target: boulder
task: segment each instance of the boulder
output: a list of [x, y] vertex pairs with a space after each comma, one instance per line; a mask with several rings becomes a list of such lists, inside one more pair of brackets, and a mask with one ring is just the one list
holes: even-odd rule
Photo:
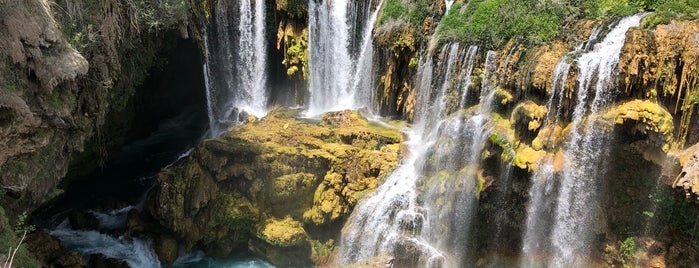
[[100, 222], [93, 214], [85, 211], [79, 210], [73, 210], [68, 216], [69, 222], [73, 229], [80, 230], [98, 230]]

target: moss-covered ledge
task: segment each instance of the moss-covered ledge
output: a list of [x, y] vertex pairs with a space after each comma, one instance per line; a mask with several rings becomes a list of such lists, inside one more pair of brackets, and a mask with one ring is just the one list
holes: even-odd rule
[[369, 122], [356, 112], [348, 111], [327, 113], [319, 120], [298, 118], [298, 110], [276, 109], [262, 119], [232, 130], [221, 137], [204, 141], [182, 165], [164, 170], [159, 174], [157, 190], [151, 196], [150, 212], [165, 226], [179, 235], [188, 249], [203, 248], [211, 256], [225, 257], [235, 252], [250, 251], [280, 266], [296, 267], [322, 263], [334, 246], [333, 238], [337, 236], [344, 220], [361, 196], [378, 185], [380, 178], [392, 170], [398, 162], [400, 146], [403, 138], [400, 132]]

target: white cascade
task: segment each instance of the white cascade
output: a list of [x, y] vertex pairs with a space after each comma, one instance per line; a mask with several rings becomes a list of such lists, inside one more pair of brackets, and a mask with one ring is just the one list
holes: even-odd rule
[[318, 4], [315, 0], [309, 0], [309, 97], [306, 114], [311, 117], [316, 116], [324, 112], [365, 107], [372, 108], [373, 92], [373, 45], [372, 31], [377, 19], [381, 3], [372, 11], [373, 5], [372, 1], [324, 0]]
[[206, 60], [203, 66], [206, 86], [207, 106], [210, 124], [211, 136], [216, 136], [230, 126], [235, 125], [245, 119], [240, 116], [248, 114], [260, 117], [264, 116], [267, 111], [268, 92], [267, 87], [265, 27], [265, 1], [259, 0], [241, 0], [239, 1], [217, 1], [214, 20], [207, 28], [204, 38]]
[[452, 43], [443, 47], [435, 62], [431, 56], [421, 59], [416, 80], [418, 91], [415, 124], [407, 130], [409, 154], [400, 165], [370, 197], [360, 202], [343, 231], [342, 244], [342, 263], [347, 264], [381, 255], [397, 255], [408, 248], [415, 250], [414, 257], [421, 266], [431, 266], [462, 267], [462, 253], [469, 243], [468, 238], [471, 218], [475, 212], [475, 197], [476, 185], [474, 168], [479, 162], [483, 144], [489, 133], [490, 114], [494, 100], [496, 56], [491, 50], [486, 54], [485, 71], [479, 102], [480, 106], [475, 113], [465, 114], [460, 109], [455, 113], [451, 113], [453, 109], [463, 107], [461, 95], [449, 95], [450, 91], [467, 90], [470, 83], [470, 73], [473, 68], [477, 47], [460, 48], [458, 44]]
[[604, 175], [604, 159], [608, 154], [607, 150], [610, 137], [596, 125], [596, 119], [583, 120], [584, 116], [596, 113], [607, 107], [614, 97], [618, 60], [624, 43], [627, 30], [640, 24], [643, 14], [639, 14], [622, 19], [607, 35], [604, 40], [594, 46], [593, 50], [578, 57], [576, 61], [578, 69], [576, 104], [572, 120], [573, 126], [570, 138], [565, 145], [565, 167], [560, 182], [551, 237], [552, 254], [551, 267], [572, 267], [584, 264], [591, 248], [593, 238], [592, 233], [597, 223], [597, 214], [600, 204], [597, 199], [599, 179]]

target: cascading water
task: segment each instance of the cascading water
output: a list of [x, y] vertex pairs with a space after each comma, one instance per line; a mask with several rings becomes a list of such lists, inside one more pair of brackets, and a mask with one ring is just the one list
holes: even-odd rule
[[[532, 175], [530, 188], [528, 194], [530, 198], [527, 208], [526, 230], [523, 239], [521, 263], [521, 267], [532, 267], [537, 266], [540, 256], [545, 252], [550, 252], [548, 236], [552, 227], [553, 203], [557, 194], [554, 183], [555, 173], [553, 165], [553, 159], [547, 159]], [[543, 126], [545, 128], [550, 127], [554, 128], [559, 126], [562, 115], [563, 99], [565, 95], [566, 85], [572, 63], [570, 57], [585, 52], [588, 43], [596, 38], [599, 32], [599, 28], [595, 28], [587, 41], [577, 46], [575, 50], [562, 57], [555, 67], [552, 79], [552, 86], [549, 98], [547, 102], [547, 112]], [[555, 135], [555, 129], [545, 138], [550, 139]], [[558, 148], [551, 148], [553, 152]]]
[[[589, 252], [590, 239], [590, 225], [594, 224], [596, 218], [598, 183], [596, 179], [602, 175], [601, 161], [607, 153], [609, 136], [595, 126], [596, 120], [590, 118], [584, 126], [580, 126], [584, 115], [597, 113], [603, 109], [609, 104], [613, 97], [618, 60], [629, 28], [638, 26], [643, 15], [639, 14], [621, 20], [608, 34], [602, 42], [595, 45], [593, 51], [582, 55], [577, 60], [579, 72], [578, 78], [577, 101], [572, 120], [574, 124], [570, 139], [566, 144], [567, 148], [576, 148], [576, 150], [566, 150], [566, 167], [564, 170], [557, 202], [555, 224], [552, 232], [553, 260], [553, 265], [559, 267], [570, 267], [583, 261], [585, 257], [580, 255]], [[590, 106], [586, 109], [588, 88], [594, 90], [595, 94]]]
[[338, 0], [324, 0], [318, 4], [315, 0], [309, 0], [309, 98], [307, 108], [307, 114], [312, 117], [328, 111], [358, 108], [366, 106], [370, 108], [373, 97], [373, 78], [372, 65], [373, 45], [372, 30], [377, 18], [381, 4], [380, 2], [372, 12], [373, 2]]
[[265, 2], [260, 0], [242, 0], [240, 1], [217, 1], [214, 22], [207, 27], [207, 31], [204, 35], [206, 58], [204, 69], [210, 126], [212, 136], [217, 136], [229, 126], [237, 124], [241, 120], [239, 116], [243, 113], [251, 114], [261, 118], [267, 111], [266, 61], [265, 22]]
[[[410, 255], [411, 262], [424, 266], [437, 266], [458, 267], [462, 265], [464, 248], [468, 247], [470, 223], [476, 207], [476, 167], [480, 160], [483, 144], [489, 133], [491, 105], [494, 99], [494, 89], [496, 60], [495, 52], [487, 52], [478, 110], [468, 113], [457, 108], [464, 108], [465, 91], [471, 83], [470, 74], [474, 64], [477, 47], [459, 50], [459, 44], [449, 44], [442, 48], [435, 64], [432, 56], [421, 59], [416, 79], [419, 94], [417, 101], [415, 125], [407, 131], [409, 155], [402, 163], [370, 197], [359, 204], [344, 229], [342, 241], [342, 262], [346, 264], [381, 255]], [[460, 95], [449, 95], [451, 90], [462, 91]], [[455, 104], [451, 99], [456, 98]], [[449, 113], [456, 109], [456, 113]]]
[[[572, 118], [572, 131], [563, 148], [565, 162], [561, 174], [557, 174], [551, 162], [542, 163], [541, 167], [532, 176], [532, 185], [529, 192], [530, 199], [527, 210], [526, 231], [523, 242], [522, 267], [539, 266], [538, 262], [544, 262], [553, 267], [576, 267], [585, 264], [592, 244], [591, 236], [599, 209], [597, 199], [599, 179], [604, 171], [602, 159], [607, 155], [606, 146], [610, 139], [609, 135], [600, 130], [593, 118], [583, 121], [585, 116], [596, 113], [607, 107], [614, 95], [615, 75], [620, 53], [625, 40], [625, 34], [630, 27], [638, 26], [643, 15], [635, 15], [621, 20], [607, 35], [602, 42], [595, 45], [592, 51], [582, 54], [575, 60], [578, 70], [576, 100]], [[556, 126], [561, 115], [561, 101], [570, 66], [565, 58], [557, 64], [554, 72], [552, 92], [548, 103], [549, 111], [544, 126]], [[555, 176], [561, 176], [556, 190]], [[590, 92], [594, 94], [592, 101], [587, 97]], [[551, 255], [551, 259], [547, 260], [546, 255]], [[545, 215], [554, 215], [551, 219]], [[597, 35], [593, 32], [592, 40]]]

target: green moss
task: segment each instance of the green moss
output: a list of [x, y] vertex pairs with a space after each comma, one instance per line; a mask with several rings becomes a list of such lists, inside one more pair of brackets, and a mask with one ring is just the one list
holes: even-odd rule
[[59, 86], [53, 90], [51, 95], [49, 101], [50, 106], [56, 109], [64, 109], [68, 111], [72, 111], [77, 103], [75, 94], [72, 93], [68, 87]]
[[227, 230], [229, 236], [233, 236], [241, 234], [253, 233], [256, 222], [260, 219], [260, 210], [255, 206], [246, 198], [236, 193], [221, 193], [215, 200], [212, 205], [212, 212], [213, 218], [209, 225], [210, 228]]
[[491, 114], [494, 123], [494, 127], [489, 136], [490, 142], [495, 145], [500, 147], [502, 150], [501, 156], [501, 161], [508, 163], [512, 161], [515, 154], [515, 149], [514, 132], [512, 129], [511, 123], [506, 119], [502, 118], [498, 113]]
[[286, 72], [288, 76], [293, 78], [297, 77], [308, 81], [308, 32], [307, 28], [302, 28], [298, 34], [296, 28], [291, 25], [287, 25], [286, 27], [280, 27], [277, 34], [278, 36], [278, 47], [283, 44], [284, 59], [282, 60], [282, 64], [287, 68]]
[[311, 257], [313, 261], [316, 265], [320, 265], [328, 263], [333, 252], [335, 248], [335, 243], [333, 239], [330, 239], [323, 243], [317, 240], [310, 240], [312, 252]]

